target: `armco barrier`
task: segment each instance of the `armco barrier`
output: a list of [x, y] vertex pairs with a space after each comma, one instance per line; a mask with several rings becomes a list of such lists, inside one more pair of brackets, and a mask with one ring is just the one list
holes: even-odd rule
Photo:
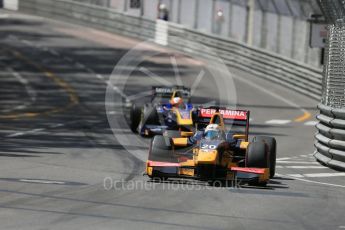
[[317, 126], [318, 132], [315, 136], [316, 140], [315, 143], [316, 151], [314, 155], [318, 161], [328, 166], [341, 170], [345, 170], [345, 110], [341, 109], [336, 109], [320, 104], [317, 106], [320, 110], [320, 114], [316, 118], [321, 122]]
[[[123, 14], [112, 9], [75, 2], [71, 0], [19, 0], [19, 10], [28, 13], [94, 27], [103, 30], [145, 40], [150, 39], [160, 44], [168, 46], [175, 49], [180, 50], [186, 40], [196, 42], [214, 49], [215, 53], [222, 58], [227, 65], [242, 69], [255, 75], [283, 85], [315, 99], [319, 99], [321, 95], [321, 80], [322, 82], [321, 70], [281, 56], [262, 49], [249, 47], [242, 43], [225, 38], [215, 36], [190, 29], [184, 27], [173, 23], [161, 23], [143, 18], [135, 17]], [[210, 54], [191, 45], [188, 47], [184, 46], [183, 51], [191, 52], [203, 56], [209, 57]]]

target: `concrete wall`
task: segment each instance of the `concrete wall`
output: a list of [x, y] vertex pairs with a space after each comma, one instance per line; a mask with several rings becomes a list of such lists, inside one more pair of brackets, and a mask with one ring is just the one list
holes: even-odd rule
[[263, 47], [261, 47], [267, 49], [270, 51], [274, 52], [278, 52], [278, 31], [279, 19], [279, 15], [273, 13], [267, 12], [266, 12], [264, 16], [266, 17], [265, 24], [263, 31], [265, 41], [263, 43]]
[[292, 51], [293, 42], [292, 44], [293, 30], [293, 19], [292, 17], [284, 16], [280, 16], [279, 23], [280, 23], [278, 27], [279, 32], [278, 37], [278, 53], [283, 55], [287, 57], [291, 57], [292, 56], [291, 49]]
[[253, 35], [253, 45], [257, 47], [261, 47], [262, 36], [262, 32], [263, 20], [263, 12], [261, 11], [256, 10], [254, 14], [254, 22], [253, 30], [254, 28]]
[[233, 5], [231, 14], [232, 16], [230, 21], [230, 25], [231, 29], [230, 36], [231, 37], [239, 41], [244, 42], [245, 42], [246, 38], [247, 20], [247, 10], [246, 8], [239, 5]]
[[183, 0], [179, 2], [181, 3], [180, 9], [181, 13], [180, 14], [180, 23], [185, 26], [190, 28], [194, 28], [195, 19], [196, 1], [198, 0], [189, 0], [187, 1]]
[[117, 9], [120, 11], [124, 11], [125, 9], [125, 1], [123, 0], [111, 0], [110, 5], [110, 7]]
[[308, 49], [309, 43], [308, 35], [309, 33], [309, 22], [297, 19], [296, 19], [294, 20], [293, 35], [292, 33], [293, 39], [292, 54], [292, 58], [299, 61], [307, 63], [307, 55], [306, 53], [309, 48]]
[[152, 19], [157, 19], [158, 15], [157, 12], [158, 0], [144, 0], [143, 3], [143, 15], [145, 18]]
[[213, 6], [213, 1], [207, 0], [199, 0], [197, 15], [197, 29], [203, 32], [210, 33], [212, 32], [213, 10], [212, 12]]

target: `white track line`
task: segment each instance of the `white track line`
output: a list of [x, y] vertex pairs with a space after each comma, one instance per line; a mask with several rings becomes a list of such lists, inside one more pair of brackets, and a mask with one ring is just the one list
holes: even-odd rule
[[290, 157], [285, 157], [283, 158], [278, 158], [275, 160], [279, 161], [290, 160], [292, 158]]
[[18, 132], [4, 136], [8, 138], [23, 136], [29, 134], [33, 134], [44, 131], [45, 130], [47, 129], [43, 128], [38, 128], [36, 129], [31, 130], [24, 132]]
[[51, 49], [47, 49], [48, 52], [55, 56], [60, 56], [60, 54], [56, 51]]
[[40, 132], [46, 130], [43, 128], [36, 128], [38, 129], [34, 129], [30, 132], [32, 133], [35, 133]]
[[65, 125], [60, 123], [55, 125], [50, 126], [51, 128], [55, 128], [64, 126]]
[[306, 179], [295, 177], [287, 175], [281, 174], [276, 173], [276, 176], [289, 178], [292, 179], [301, 181], [309, 183], [322, 185], [327, 186], [336, 187], [345, 188], [345, 185], [341, 185], [337, 184], [327, 183], [315, 181], [313, 181]]
[[307, 126], [314, 126], [319, 123], [317, 122], [319, 121], [307, 121], [309, 122], [305, 122], [304, 125]]
[[279, 125], [283, 125], [287, 124], [291, 122], [291, 120], [286, 120], [272, 119], [273, 120], [269, 120], [265, 122], [266, 124]]
[[8, 67], [7, 70], [8, 71], [21, 83], [24, 85], [25, 89], [27, 92], [29, 96], [31, 101], [34, 102], [36, 101], [37, 94], [35, 90], [31, 87], [28, 80], [23, 77], [17, 72], [12, 69], [13, 68]]
[[[60, 127], [65, 126], [65, 124], [59, 123], [57, 124], [51, 125], [47, 128], [38, 128], [30, 130], [23, 132], [18, 132], [10, 134], [5, 136], [7, 138], [11, 138], [15, 137], [24, 136], [29, 134], [33, 134], [47, 130], [49, 128], [56, 128]], [[74, 122], [69, 122], [72, 123], [76, 123]]]
[[96, 76], [98, 79], [105, 80], [104, 76], [99, 74], [96, 74]]
[[319, 165], [319, 164], [318, 162], [310, 161], [278, 161], [277, 159], [277, 164], [315, 164]]
[[86, 69], [86, 66], [78, 62], [76, 62], [75, 65], [76, 67]]
[[7, 66], [6, 71], [8, 72], [15, 77], [17, 81], [21, 83], [24, 87], [29, 97], [31, 102], [27, 102], [23, 104], [7, 109], [1, 110], [1, 112], [6, 112], [4, 113], [10, 112], [16, 110], [23, 109], [29, 106], [34, 102], [36, 101], [37, 95], [36, 91], [31, 87], [28, 81], [28, 80], [23, 77], [17, 72], [11, 68]]
[[4, 136], [9, 138], [13, 137], [22, 136], [26, 134], [23, 132], [19, 132], [11, 134]]
[[298, 178], [302, 178], [305, 177], [301, 174], [287, 174], [287, 176]]
[[73, 62], [73, 59], [69, 57], [64, 57], [63, 59], [69, 62]]
[[[22, 39], [21, 42], [27, 45], [32, 46], [33, 46], [33, 43], [32, 42], [28, 40]], [[16, 40], [17, 38], [17, 40], [19, 39], [15, 36], [11, 36], [11, 37], [15, 37]]]
[[299, 169], [329, 169], [329, 168], [322, 166], [302, 166], [298, 165], [300, 166], [281, 166], [284, 168]]
[[304, 177], [313, 178], [317, 178], [332, 177], [344, 177], [345, 175], [345, 173], [311, 173], [309, 174], [303, 174]]
[[121, 115], [122, 113], [118, 111], [109, 111], [108, 114], [111, 115]]
[[320, 178], [337, 177], [344, 177], [345, 175], [345, 173], [310, 173], [308, 174], [287, 174], [288, 176], [300, 178]]
[[9, 15], [7, 14], [0, 14], [0, 19], [10, 18], [9, 17]]
[[65, 184], [65, 182], [59, 181], [42, 180], [36, 179], [20, 179], [19, 181], [23, 182], [32, 183], [48, 184]]

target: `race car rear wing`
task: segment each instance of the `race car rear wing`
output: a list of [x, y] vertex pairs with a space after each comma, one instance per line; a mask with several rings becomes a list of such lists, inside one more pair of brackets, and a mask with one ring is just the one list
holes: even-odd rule
[[[208, 125], [213, 117], [214, 114], [218, 113], [223, 116], [222, 117], [225, 126], [226, 125], [239, 126], [243, 126], [245, 127], [245, 131], [246, 139], [248, 139], [249, 128], [250, 112], [251, 111], [245, 110], [237, 110], [229, 109], [224, 107], [220, 107], [212, 106], [214, 107], [201, 108], [203, 107], [198, 108], [197, 112], [196, 121], [194, 121], [198, 124], [204, 125]], [[216, 121], [211, 121], [216, 123], [218, 122]]]
[[182, 96], [190, 97], [191, 92], [190, 88], [189, 88], [182, 86], [175, 85], [175, 86], [168, 87], [166, 86], [153, 86], [152, 88], [152, 92], [153, 96], [160, 95], [166, 95], [170, 96], [173, 92], [177, 90], [181, 92], [184, 95]]

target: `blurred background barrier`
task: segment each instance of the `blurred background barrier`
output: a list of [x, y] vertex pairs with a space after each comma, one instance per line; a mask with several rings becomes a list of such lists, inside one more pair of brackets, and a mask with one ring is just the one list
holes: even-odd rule
[[311, 15], [320, 15], [321, 12], [316, 0], [187, 0], [81, 0], [73, 0], [79, 2], [111, 8], [117, 11], [133, 16], [154, 20], [158, 18], [178, 24], [182, 25], [187, 28], [232, 39], [258, 48], [262, 48], [289, 58], [320, 68], [322, 50], [309, 47], [310, 24], [308, 20]]
[[195, 54], [204, 57], [210, 58], [210, 54], [184, 41], [190, 41], [199, 43], [211, 48], [222, 58], [227, 65], [241, 69], [250, 72], [259, 77], [265, 78], [290, 88], [301, 93], [316, 99], [319, 99], [321, 95], [321, 68], [306, 64], [300, 61], [292, 59], [268, 50], [251, 46], [244, 42], [234, 39], [228, 38], [189, 28], [185, 26], [164, 20], [156, 20], [122, 13], [112, 8], [91, 4], [100, 1], [88, 1], [88, 3], [69, 0], [19, 0], [19, 10], [23, 12], [80, 24], [120, 34], [145, 40], [149, 39], [161, 45], [166, 45], [172, 48]]
[[317, 117], [320, 122], [317, 126], [318, 132], [315, 136], [316, 140], [315, 144], [316, 150], [315, 155], [316, 159], [324, 164], [337, 169], [345, 170], [345, 39], [345, 1], [335, 0], [319, 0], [320, 5], [329, 24], [328, 29], [328, 43], [326, 47], [326, 56], [322, 86], [323, 86], [321, 103], [319, 105], [320, 113]]
[[13, 10], [18, 10], [18, 0], [0, 0], [0, 7], [2, 7], [6, 9]]

